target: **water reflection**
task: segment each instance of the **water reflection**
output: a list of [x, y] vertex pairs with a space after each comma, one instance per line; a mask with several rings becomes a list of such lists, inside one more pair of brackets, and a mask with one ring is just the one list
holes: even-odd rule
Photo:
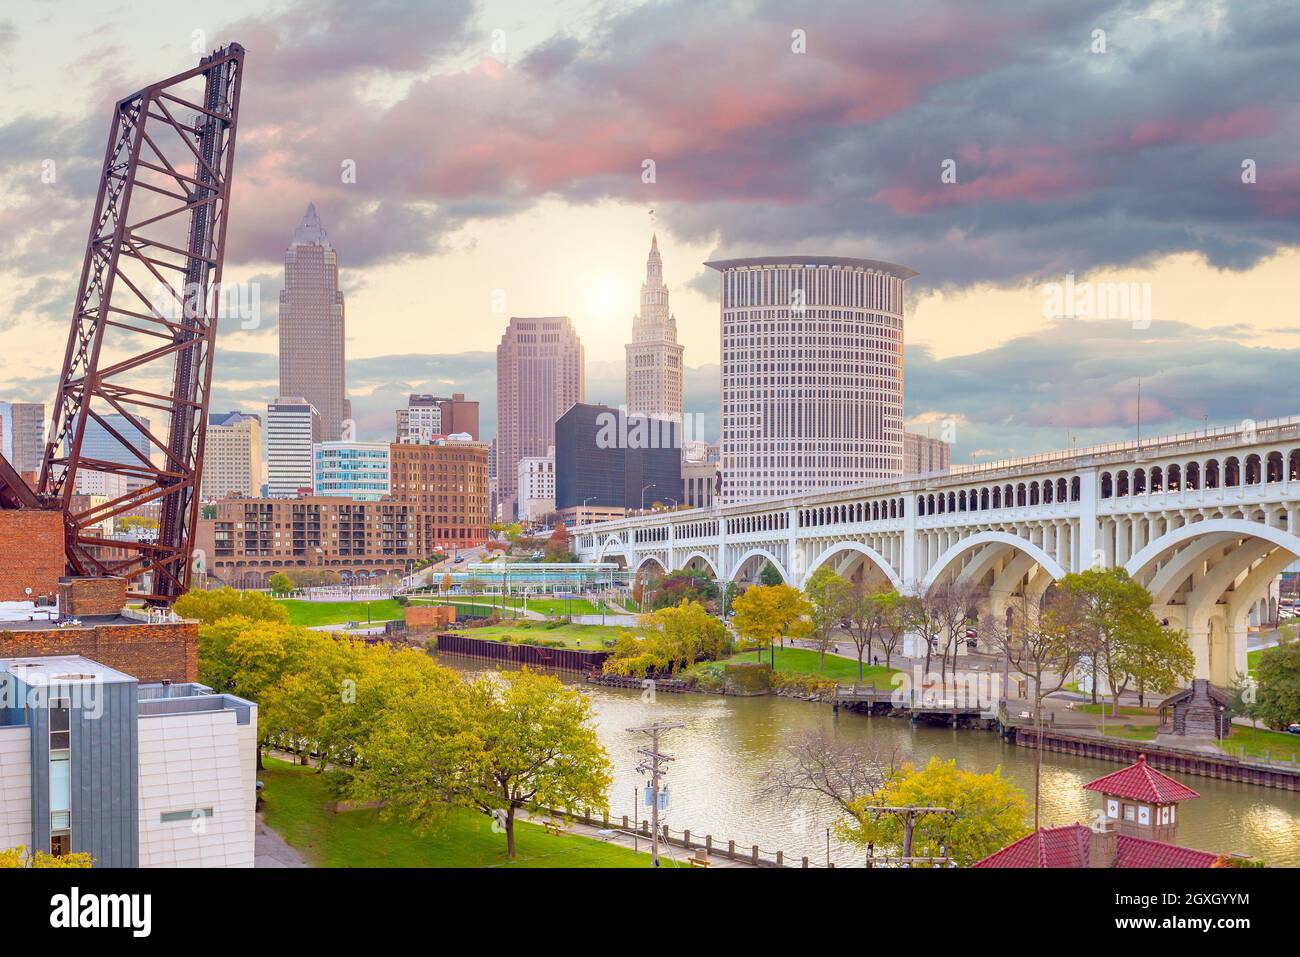
[[[775, 697], [742, 698], [694, 694], [659, 694], [652, 704], [635, 691], [583, 685], [596, 706], [599, 734], [616, 768], [610, 795], [611, 817], [646, 813], [635, 804], [642, 778], [635, 770], [635, 749], [645, 742], [625, 729], [654, 721], [681, 722], [685, 727], [667, 733], [662, 747], [676, 758], [667, 777], [671, 801], [665, 820], [672, 829], [714, 835], [715, 843], [735, 840], [739, 848], [756, 844], [769, 851], [784, 850], [787, 860], [808, 856], [816, 864], [827, 858], [826, 829], [839, 812], [823, 803], [808, 801], [789, 806], [761, 798], [762, 774], [781, 756], [783, 744], [805, 731], [820, 729], [852, 739], [885, 755], [896, 753], [924, 763], [933, 755], [957, 761], [964, 769], [986, 771], [998, 767], [1032, 796], [1034, 751], [1005, 744], [996, 734], [921, 726], [914, 730], [907, 721], [845, 713], [836, 718], [829, 707]], [[1300, 794], [1185, 775], [1183, 781], [1202, 795], [1182, 806], [1178, 833], [1181, 844], [1208, 851], [1247, 853], [1275, 866], [1300, 866]], [[1086, 782], [1117, 769], [1117, 764], [1055, 754], [1043, 755], [1042, 822], [1047, 826], [1090, 820], [1100, 798], [1081, 789]], [[840, 866], [862, 864], [862, 852], [831, 839], [830, 858]], [[439, 656], [445, 663], [466, 671], [483, 670], [482, 661]]]

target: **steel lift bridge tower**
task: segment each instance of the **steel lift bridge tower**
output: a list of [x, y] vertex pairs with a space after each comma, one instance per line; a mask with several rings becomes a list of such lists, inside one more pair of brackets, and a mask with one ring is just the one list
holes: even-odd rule
[[[189, 588], [211, 380], [244, 54], [242, 46], [233, 43], [201, 59], [197, 67], [152, 84], [116, 103], [38, 488], [34, 494], [0, 458], [0, 507], [62, 508], [68, 573], [79, 576], [121, 576], [151, 604], [168, 604]], [[92, 527], [114, 516], [132, 513], [154, 502], [161, 510], [156, 542], [102, 538]], [[72, 498], [82, 469], [124, 476], [128, 492], [99, 505], [74, 512]], [[130, 462], [97, 459], [82, 449], [87, 426], [92, 420], [122, 443]], [[152, 426], [123, 432], [114, 413], [134, 422], [133, 411]]]

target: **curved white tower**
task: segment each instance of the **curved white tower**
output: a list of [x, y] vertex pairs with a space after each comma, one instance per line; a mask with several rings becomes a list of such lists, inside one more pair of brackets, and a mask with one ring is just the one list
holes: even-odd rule
[[708, 262], [721, 273], [721, 336], [722, 378], [721, 499], [730, 502], [843, 487], [901, 475], [903, 463], [903, 283], [918, 273], [905, 267], [877, 260], [808, 256], [774, 256]]
[[657, 245], [657, 235], [653, 237], [647, 262], [646, 279], [641, 288], [640, 312], [633, 320], [633, 341], [626, 345], [626, 403], [629, 415], [641, 415], [681, 422], [683, 413], [682, 359], [684, 347], [677, 342], [675, 317], [669, 311], [669, 293], [662, 276], [662, 261]]

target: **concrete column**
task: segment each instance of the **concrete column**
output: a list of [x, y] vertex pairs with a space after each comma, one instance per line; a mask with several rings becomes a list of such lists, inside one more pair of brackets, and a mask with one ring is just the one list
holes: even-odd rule
[[925, 547], [920, 542], [916, 526], [917, 519], [915, 497], [907, 494], [903, 501], [902, 561], [899, 574], [905, 588], [910, 588], [923, 578], [924, 572], [922, 565], [925, 560], [924, 556], [917, 553]]
[[727, 541], [727, 518], [720, 512], [717, 517], [718, 527], [718, 556], [717, 561], [719, 577], [725, 581], [730, 580], [731, 572], [729, 567]]
[[803, 587], [805, 572], [805, 562], [798, 538], [797, 515], [797, 508], [791, 507], [786, 510], [787, 524], [787, 560], [789, 567], [789, 573], [792, 579], [791, 584], [797, 587]]
[[669, 522], [667, 525], [667, 559], [668, 571], [672, 571], [677, 568], [675, 543], [676, 539], [676, 527], [675, 523]]
[[1096, 469], [1082, 469], [1077, 473], [1080, 479], [1079, 525], [1078, 538], [1078, 570], [1090, 567], [1094, 564], [1094, 552], [1098, 547], [1098, 529], [1097, 506], [1098, 480]]

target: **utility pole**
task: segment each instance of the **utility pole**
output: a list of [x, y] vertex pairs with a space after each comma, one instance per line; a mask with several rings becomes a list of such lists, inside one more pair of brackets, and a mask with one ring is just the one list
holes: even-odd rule
[[904, 838], [902, 852], [899, 862], [909, 867], [915, 862], [947, 861], [948, 857], [938, 858], [913, 858], [912, 853], [914, 828], [918, 817], [930, 814], [942, 816], [956, 816], [956, 812], [949, 808], [921, 806], [904, 806], [900, 807], [884, 806], [868, 806], [863, 809], [877, 817], [882, 814], [902, 815], [904, 823]]
[[637, 748], [637, 753], [643, 756], [636, 769], [643, 774], [648, 773], [651, 778], [652, 846], [652, 867], [659, 867], [659, 809], [660, 779], [666, 772], [666, 768], [660, 765], [664, 762], [670, 762], [676, 759], [659, 750], [660, 735], [667, 731], [684, 727], [682, 723], [658, 723], [626, 729], [630, 731], [650, 735], [651, 743], [650, 747]]

